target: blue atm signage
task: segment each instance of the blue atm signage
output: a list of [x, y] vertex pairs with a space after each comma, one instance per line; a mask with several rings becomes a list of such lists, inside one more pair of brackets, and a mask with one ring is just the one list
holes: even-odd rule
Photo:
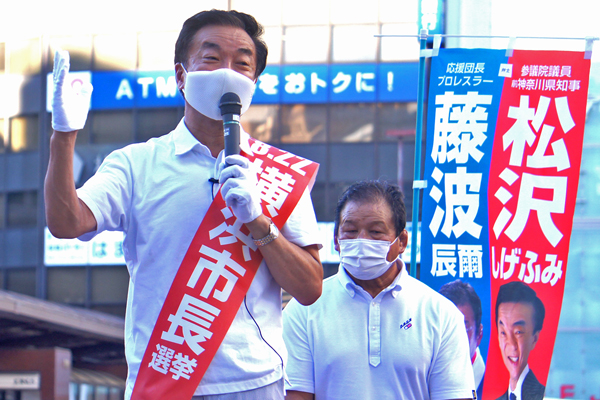
[[170, 71], [122, 71], [117, 72], [93, 72], [91, 76], [93, 88], [91, 109], [120, 109], [138, 107], [165, 107], [183, 105], [183, 99], [178, 93], [177, 84], [174, 74]]
[[[258, 80], [252, 104], [329, 103], [382, 102], [403, 102], [416, 101], [417, 89], [418, 63], [400, 63], [371, 64], [294, 65], [269, 65]], [[90, 78], [94, 88], [91, 107], [96, 110], [182, 106], [184, 101], [178, 91], [174, 73], [170, 71], [120, 71], [118, 72], [92, 72]]]

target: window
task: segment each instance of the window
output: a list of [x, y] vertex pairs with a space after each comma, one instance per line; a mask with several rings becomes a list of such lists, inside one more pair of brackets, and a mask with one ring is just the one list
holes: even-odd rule
[[6, 270], [6, 288], [7, 290], [31, 296], [36, 296], [36, 273], [35, 268], [14, 268]]
[[94, 400], [109, 400], [109, 388], [105, 386], [96, 386], [95, 389]]
[[282, 107], [282, 120], [281, 139], [282, 143], [297, 143], [326, 142], [326, 132], [327, 110], [326, 106], [320, 105], [295, 104], [293, 105], [287, 105]]
[[[420, 53], [420, 46], [417, 36], [413, 37], [383, 37], [380, 39], [381, 49], [381, 61], [418, 61]], [[417, 35], [418, 27], [416, 22], [411, 23], [395, 24], [383, 24], [381, 27], [381, 35]]]
[[133, 123], [133, 115], [131, 110], [119, 111], [97, 112], [93, 114], [92, 123], [92, 135], [94, 143], [102, 144], [125, 143], [129, 143], [132, 141]]
[[[575, 211], [575, 217], [599, 218], [600, 214], [600, 165], [600, 149], [597, 145], [591, 146], [587, 146], [584, 144], [581, 161], [580, 179], [577, 194], [577, 200]], [[586, 121], [586, 126], [585, 135], [587, 140], [588, 134], [594, 132]]]
[[4, 72], [5, 70], [5, 52], [6, 44], [4, 43], [0, 43], [0, 72]]
[[89, 384], [82, 383], [80, 386], [79, 391], [79, 398], [76, 400], [93, 400], [94, 398], [94, 386]]
[[139, 46], [139, 70], [174, 70], [174, 54], [175, 44], [178, 36], [178, 32], [147, 32], [145, 33], [140, 33], [138, 38]]
[[85, 267], [53, 267], [47, 269], [47, 290], [48, 300], [64, 303], [83, 306], [86, 302], [87, 282], [87, 276]]
[[335, 204], [333, 201], [328, 201], [327, 194], [327, 183], [320, 183], [316, 182], [311, 191], [311, 197], [316, 217], [318, 221], [333, 221]]
[[301, 1], [293, 0], [282, 0], [282, 21], [284, 25], [294, 25], [325, 24], [329, 24], [329, 9], [328, 2], [320, 0], [305, 0]]
[[[78, 145], [89, 144], [91, 139], [91, 127], [92, 123], [91, 122], [92, 118], [89, 116], [94, 112], [89, 112], [88, 117], [84, 126], [84, 128], [77, 133], [76, 144]], [[50, 130], [50, 134], [52, 134], [52, 130]]]
[[267, 64], [280, 64], [282, 60], [282, 26], [271, 26], [273, 27], [266, 26], [265, 31], [263, 37], [268, 49]]
[[379, 18], [380, 22], [386, 23], [409, 22], [415, 23], [415, 30], [410, 33], [417, 35], [416, 24], [418, 17], [418, 0], [379, 0]]
[[53, 61], [55, 52], [58, 48], [68, 51], [70, 56], [70, 71], [88, 71], [91, 69], [92, 59], [92, 39], [91, 35], [80, 35], [76, 36], [68, 36], [52, 37], [50, 40], [51, 44], [50, 47], [49, 60]]
[[385, 103], [383, 104], [378, 104], [378, 125], [377, 139], [381, 140], [394, 141], [404, 138], [409, 138], [414, 140], [416, 128], [416, 117], [417, 107], [416, 103]]
[[332, 25], [333, 24], [364, 23], [376, 23], [378, 18], [378, 1], [366, 3], [350, 3], [346, 0], [330, 0], [329, 5]]
[[[330, 171], [331, 181], [351, 184], [359, 180], [372, 179], [376, 178], [375, 148], [374, 144], [368, 143], [354, 143], [350, 144], [332, 144], [330, 150]], [[333, 199], [337, 200], [341, 192], [336, 194]]]
[[[5, 210], [6, 204], [6, 198], [4, 193], [0, 193], [0, 229], [4, 229], [6, 221], [5, 220], [5, 214], [6, 208]], [[0, 288], [2, 287], [0, 284]]]
[[176, 127], [180, 119], [179, 110], [176, 108], [165, 108], [161, 109], [144, 109], [138, 111], [138, 127], [136, 140], [139, 142], [144, 142], [153, 137], [161, 136], [170, 132]]
[[10, 52], [8, 68], [9, 74], [28, 75], [40, 74], [41, 70], [41, 48], [39, 39], [28, 40], [12, 41], [10, 44]]
[[377, 167], [376, 176], [373, 178], [384, 180], [395, 184], [399, 184], [399, 167], [398, 165], [399, 153], [402, 149], [402, 146], [394, 143], [380, 143], [377, 147], [375, 156]]
[[7, 121], [3, 118], [0, 118], [0, 153], [4, 153], [7, 145], [8, 143], [8, 136], [7, 134], [8, 130], [6, 124]]
[[375, 104], [370, 104], [363, 103], [359, 104], [348, 104], [332, 105], [330, 108], [330, 140], [333, 142], [365, 142], [373, 140], [374, 132], [375, 110]]
[[270, 143], [274, 143], [278, 141], [277, 134], [278, 130], [278, 116], [279, 106], [275, 105], [252, 105], [244, 114], [241, 118], [241, 124], [244, 130], [252, 137], [263, 142]]
[[375, 62], [377, 54], [378, 40], [375, 35], [379, 33], [377, 29], [377, 25], [374, 24], [370, 25], [339, 25], [333, 27], [332, 54], [333, 62]]
[[91, 303], [120, 303], [125, 304], [127, 300], [127, 295], [129, 279], [128, 269], [124, 266], [114, 266], [109, 267], [95, 267], [91, 268]]
[[10, 148], [12, 152], [28, 151], [37, 150], [38, 148], [39, 124], [37, 115], [32, 115], [30, 116], [25, 116], [15, 117], [10, 119]]
[[236, 0], [230, 0], [232, 10], [236, 10], [250, 14], [260, 23], [264, 26], [269, 25], [276, 25], [281, 23], [281, 16], [282, 0], [264, 0], [258, 1]]
[[7, 227], [17, 227], [21, 228], [26, 227], [33, 227], [37, 225], [37, 191], [25, 191], [21, 192], [8, 193], [6, 198], [7, 208]]
[[94, 62], [93, 69], [98, 70], [105, 70], [109, 71], [122, 70], [134, 70], [137, 66], [137, 37], [135, 33], [121, 33], [117, 34], [96, 35], [93, 40], [94, 52]]
[[330, 30], [329, 26], [305, 26], [301, 27], [286, 27], [284, 33], [284, 59], [286, 63], [325, 63], [329, 58], [329, 44]]

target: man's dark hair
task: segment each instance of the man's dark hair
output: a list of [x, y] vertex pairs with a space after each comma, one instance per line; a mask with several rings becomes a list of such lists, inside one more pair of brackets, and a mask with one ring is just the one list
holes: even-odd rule
[[402, 193], [398, 187], [385, 181], [373, 180], [367, 181], [360, 181], [353, 184], [342, 194], [337, 203], [335, 214], [334, 235], [337, 237], [341, 213], [343, 209], [348, 202], [353, 202], [362, 203], [380, 201], [386, 201], [390, 207], [393, 214], [394, 223], [397, 237], [405, 229], [406, 223], [406, 212]]
[[476, 331], [478, 336], [481, 332], [481, 328], [482, 312], [481, 301], [474, 289], [469, 283], [457, 279], [457, 280], [443, 284], [438, 292], [450, 300], [457, 306], [469, 305], [472, 309], [474, 314]]
[[235, 11], [226, 11], [213, 9], [213, 10], [199, 12], [185, 21], [178, 37], [175, 48], [175, 56], [174, 60], [175, 64], [180, 63], [185, 63], [188, 59], [190, 46], [196, 33], [202, 28], [208, 26], [230, 26], [243, 29], [252, 39], [256, 48], [256, 61], [257, 65], [255, 79], [265, 70], [268, 50], [266, 45], [262, 38], [264, 31], [263, 27], [251, 15]]
[[534, 313], [533, 317], [534, 327], [534, 333], [541, 331], [545, 316], [545, 308], [543, 303], [537, 296], [535, 291], [523, 282], [518, 281], [514, 281], [500, 286], [497, 297], [495, 310], [496, 312], [496, 326], [498, 322], [498, 311], [500, 303], [530, 303], [533, 307]]

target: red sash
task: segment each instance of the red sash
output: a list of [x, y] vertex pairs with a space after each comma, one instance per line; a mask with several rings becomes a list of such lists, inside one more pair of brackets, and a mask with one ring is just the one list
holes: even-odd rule
[[[139, 369], [131, 400], [179, 399], [191, 399], [195, 391], [227, 332], [246, 294], [262, 260], [262, 256], [244, 224], [238, 221], [226, 205], [219, 191], [209, 208], [192, 241], [172, 284], [154, 328]], [[312, 188], [318, 168], [318, 164], [250, 138], [250, 154], [242, 152], [260, 171], [258, 184], [263, 212], [280, 228], [285, 224], [307, 187]]]

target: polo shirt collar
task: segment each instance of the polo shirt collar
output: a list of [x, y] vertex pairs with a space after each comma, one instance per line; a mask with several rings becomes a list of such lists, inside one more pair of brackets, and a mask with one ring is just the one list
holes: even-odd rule
[[210, 151], [207, 146], [198, 141], [189, 130], [185, 124], [185, 120], [183, 117], [177, 126], [172, 133], [173, 141], [175, 148], [175, 154], [179, 156], [188, 152], [193, 151], [206, 155], [211, 156]]
[[[209, 148], [197, 140], [189, 130], [185, 123], [185, 118], [182, 118], [178, 125], [172, 132], [175, 149], [175, 155], [181, 155], [191, 151], [195, 151], [201, 154], [212, 157]], [[250, 147], [248, 141], [250, 136], [242, 129], [240, 129], [240, 148], [251, 155]]]
[[[406, 283], [407, 277], [406, 267], [402, 259], [398, 258], [398, 262], [401, 264], [401, 269], [399, 273], [391, 284], [380, 293], [391, 292], [392, 296], [396, 298]], [[353, 298], [359, 290], [365, 290], [355, 283], [343, 267], [341, 263], [339, 269], [337, 276], [340, 283], [349, 296]]]

